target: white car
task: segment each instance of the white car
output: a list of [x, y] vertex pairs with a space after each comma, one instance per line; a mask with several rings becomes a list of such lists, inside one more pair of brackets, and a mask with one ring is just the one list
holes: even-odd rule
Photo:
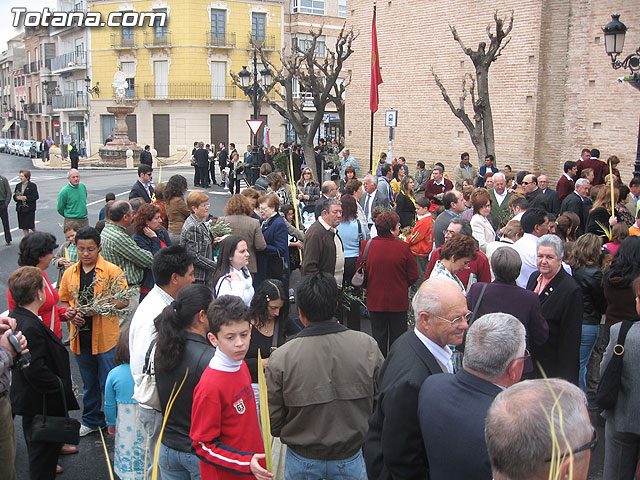
[[22, 144], [18, 152], [19, 156], [29, 157], [31, 156], [31, 152], [30, 152], [32, 144], [36, 142], [32, 140], [25, 140]]
[[10, 153], [14, 155], [19, 155], [19, 152], [24, 141], [25, 140], [15, 140], [13, 144], [11, 144], [10, 149]]
[[0, 152], [5, 152], [9, 141], [9, 139], [0, 139]]

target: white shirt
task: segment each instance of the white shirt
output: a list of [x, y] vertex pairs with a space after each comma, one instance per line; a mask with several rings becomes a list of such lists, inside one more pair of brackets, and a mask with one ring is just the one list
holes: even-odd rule
[[569, 181], [574, 182], [574, 180], [569, 174], [565, 172], [564, 175]]
[[217, 298], [223, 295], [229, 295], [236, 296], [242, 299], [245, 304], [249, 307], [254, 294], [254, 289], [252, 283], [252, 278], [246, 266], [243, 270], [238, 270], [231, 266], [230, 268], [229, 275], [234, 274], [241, 278], [238, 280], [230, 280], [229, 276], [224, 276], [219, 279], [215, 287], [215, 292]]
[[[375, 197], [377, 190], [372, 193], [367, 193], [367, 197], [365, 200], [365, 204], [363, 208], [364, 213], [365, 211], [366, 217], [366, 221], [367, 225], [372, 224], [373, 222], [371, 215], [373, 209], [373, 205]], [[369, 204], [369, 211], [367, 215], [366, 213], [366, 209], [367, 201]]]
[[138, 375], [142, 374], [146, 354], [151, 342], [156, 336], [154, 320], [170, 302], [174, 299], [157, 285], [152, 288], [152, 289], [138, 306], [132, 318], [129, 329], [130, 367], [134, 378]]
[[508, 194], [508, 192], [506, 188], [503, 193], [504, 194], [499, 194], [494, 188], [494, 194], [499, 206], [501, 206], [505, 199]]
[[454, 373], [453, 369], [452, 356], [453, 354], [451, 350], [448, 346], [442, 347], [437, 344], [421, 333], [418, 329], [414, 327], [414, 332], [416, 335], [429, 351], [436, 359], [440, 364], [446, 366], [448, 373]]
[[521, 212], [517, 214], [511, 219], [514, 220], [521, 221], [521, 219], [523, 215], [525, 212]]

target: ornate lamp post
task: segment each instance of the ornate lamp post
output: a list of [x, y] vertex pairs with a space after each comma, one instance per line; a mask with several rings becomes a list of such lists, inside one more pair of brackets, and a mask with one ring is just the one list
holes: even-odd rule
[[[253, 114], [252, 119], [259, 120], [259, 103], [266, 94], [262, 87], [268, 87], [271, 83], [271, 72], [265, 67], [260, 72], [260, 82], [258, 78], [257, 57], [255, 49], [253, 55], [253, 72], [248, 71], [245, 65], [238, 74], [240, 81], [240, 87], [246, 95], [252, 99], [253, 107]], [[252, 160], [253, 168], [260, 167], [257, 164], [257, 154], [258, 150], [257, 139], [257, 135], [253, 135], [252, 156]], [[254, 182], [257, 175], [252, 171], [252, 179]], [[251, 81], [252, 73], [253, 73], [253, 82]]]
[[[603, 28], [606, 52], [611, 58], [612, 64], [612, 68], [617, 69], [623, 68], [631, 72], [631, 77], [627, 79], [631, 85], [640, 90], [640, 47], [635, 51], [622, 60], [618, 60], [618, 56], [622, 54], [627, 27], [619, 20], [620, 14], [614, 14], [611, 21]], [[634, 170], [634, 175], [640, 175], [640, 125], [639, 123], [638, 140]]]

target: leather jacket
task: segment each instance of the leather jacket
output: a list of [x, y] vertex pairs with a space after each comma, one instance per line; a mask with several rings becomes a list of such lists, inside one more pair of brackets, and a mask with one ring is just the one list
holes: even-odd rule
[[580, 287], [582, 291], [584, 309], [583, 320], [583, 324], [592, 325], [599, 325], [601, 321], [601, 317], [605, 312], [607, 308], [607, 303], [602, 282], [602, 272], [597, 267], [583, 266], [573, 271], [573, 277]]
[[184, 377], [186, 371], [188, 368], [188, 375], [172, 408], [166, 424], [161, 443], [170, 448], [182, 452], [190, 453], [192, 441], [189, 437], [191, 425], [191, 416], [194, 390], [215, 352], [215, 348], [211, 345], [207, 339], [195, 333], [189, 332], [184, 332], [185, 338], [185, 343], [181, 361], [176, 368], [169, 372], [161, 371], [156, 367], [156, 383], [163, 413], [165, 415], [167, 404], [175, 383], [177, 389]]

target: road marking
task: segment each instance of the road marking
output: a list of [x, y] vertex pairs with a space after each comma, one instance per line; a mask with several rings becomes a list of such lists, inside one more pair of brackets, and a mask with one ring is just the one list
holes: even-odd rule
[[[17, 227], [10, 230], [11, 233], [18, 231], [19, 230], [22, 230]], [[36, 224], [40, 223], [40, 221], [38, 220], [36, 220], [35, 223]], [[0, 235], [4, 237], [4, 233], [3, 231]]]
[[[89, 203], [87, 203], [87, 206], [91, 206], [105, 201], [103, 200], [96, 200], [96, 201]], [[114, 195], [117, 197], [130, 193], [130, 190], [124, 192]]]

